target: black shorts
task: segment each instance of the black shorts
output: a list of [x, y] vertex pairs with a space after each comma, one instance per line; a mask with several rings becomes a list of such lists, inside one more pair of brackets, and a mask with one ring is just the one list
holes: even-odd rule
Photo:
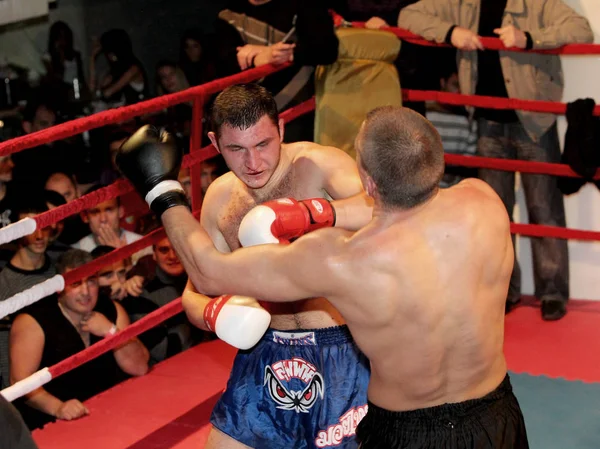
[[356, 433], [361, 449], [393, 449], [397, 448], [410, 449], [461, 449], [465, 448], [482, 449], [525, 449], [529, 447], [522, 413], [513, 391], [508, 374], [503, 381], [494, 391], [479, 399], [405, 412], [394, 412], [383, 409], [371, 403], [368, 404], [368, 413], [358, 426]]

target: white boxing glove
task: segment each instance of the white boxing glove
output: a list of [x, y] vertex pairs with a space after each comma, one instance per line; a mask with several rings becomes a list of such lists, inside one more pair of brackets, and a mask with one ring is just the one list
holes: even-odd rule
[[284, 198], [276, 200], [268, 201], [255, 207], [247, 213], [241, 222], [238, 232], [238, 238], [243, 247], [272, 243], [287, 243], [309, 232], [326, 227], [334, 227], [336, 218], [335, 210], [329, 201], [323, 198], [312, 198], [298, 201], [292, 198]]
[[244, 350], [250, 349], [258, 343], [269, 327], [271, 320], [271, 315], [253, 298], [234, 295], [222, 295], [211, 300], [204, 310], [204, 320], [208, 328], [215, 333], [222, 340], [234, 347]]

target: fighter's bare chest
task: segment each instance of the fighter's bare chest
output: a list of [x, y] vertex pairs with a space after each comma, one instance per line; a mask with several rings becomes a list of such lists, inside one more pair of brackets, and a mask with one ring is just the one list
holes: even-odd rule
[[240, 247], [238, 236], [238, 230], [243, 217], [255, 206], [269, 200], [288, 197], [299, 199], [321, 197], [325, 195], [324, 190], [318, 186], [307, 184], [302, 185], [301, 181], [296, 183], [292, 182], [282, 185], [266, 197], [258, 199], [253, 197], [250, 193], [242, 189], [234, 189], [225, 205], [221, 209], [218, 215], [218, 228], [225, 239], [230, 249], [234, 250]]

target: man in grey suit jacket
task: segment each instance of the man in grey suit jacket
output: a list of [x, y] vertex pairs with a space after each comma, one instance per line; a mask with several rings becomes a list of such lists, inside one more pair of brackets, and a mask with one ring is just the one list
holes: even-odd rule
[[[462, 93], [533, 100], [561, 101], [564, 84], [560, 56], [529, 52], [484, 51], [479, 36], [499, 37], [506, 47], [516, 47], [524, 49], [543, 49], [556, 48], [568, 43], [592, 42], [593, 34], [588, 21], [560, 0], [422, 0], [403, 9], [399, 16], [398, 25], [431, 40], [449, 43], [458, 48], [459, 81]], [[555, 115], [520, 111], [477, 108], [471, 112], [478, 122], [479, 135], [477, 152], [479, 156], [560, 163], [560, 151]], [[555, 320], [565, 316], [569, 290], [568, 248], [566, 240], [547, 238], [531, 238], [536, 298], [541, 299], [543, 320]], [[521, 176], [530, 223], [557, 226], [566, 226], [563, 197], [553, 176], [524, 174]], [[478, 176], [492, 186], [502, 199], [511, 217], [515, 202], [515, 173], [481, 169]], [[521, 290], [519, 264], [515, 263], [507, 300], [507, 311], [519, 301]]]

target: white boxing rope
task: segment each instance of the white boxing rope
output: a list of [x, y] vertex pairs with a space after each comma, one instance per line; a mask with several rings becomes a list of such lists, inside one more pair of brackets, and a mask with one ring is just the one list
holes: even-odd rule
[[33, 219], [28, 217], [11, 224], [0, 229], [0, 245], [7, 243], [27, 235], [31, 234], [35, 231], [37, 227], [37, 222]]
[[10, 297], [3, 301], [0, 301], [0, 319], [36, 302], [41, 299], [52, 294], [63, 291], [65, 286], [65, 282], [62, 275], [56, 275], [46, 280]]
[[27, 394], [44, 385], [52, 380], [52, 376], [48, 368], [46, 367], [42, 369], [6, 388], [0, 391], [0, 393], [7, 401], [11, 402]]

